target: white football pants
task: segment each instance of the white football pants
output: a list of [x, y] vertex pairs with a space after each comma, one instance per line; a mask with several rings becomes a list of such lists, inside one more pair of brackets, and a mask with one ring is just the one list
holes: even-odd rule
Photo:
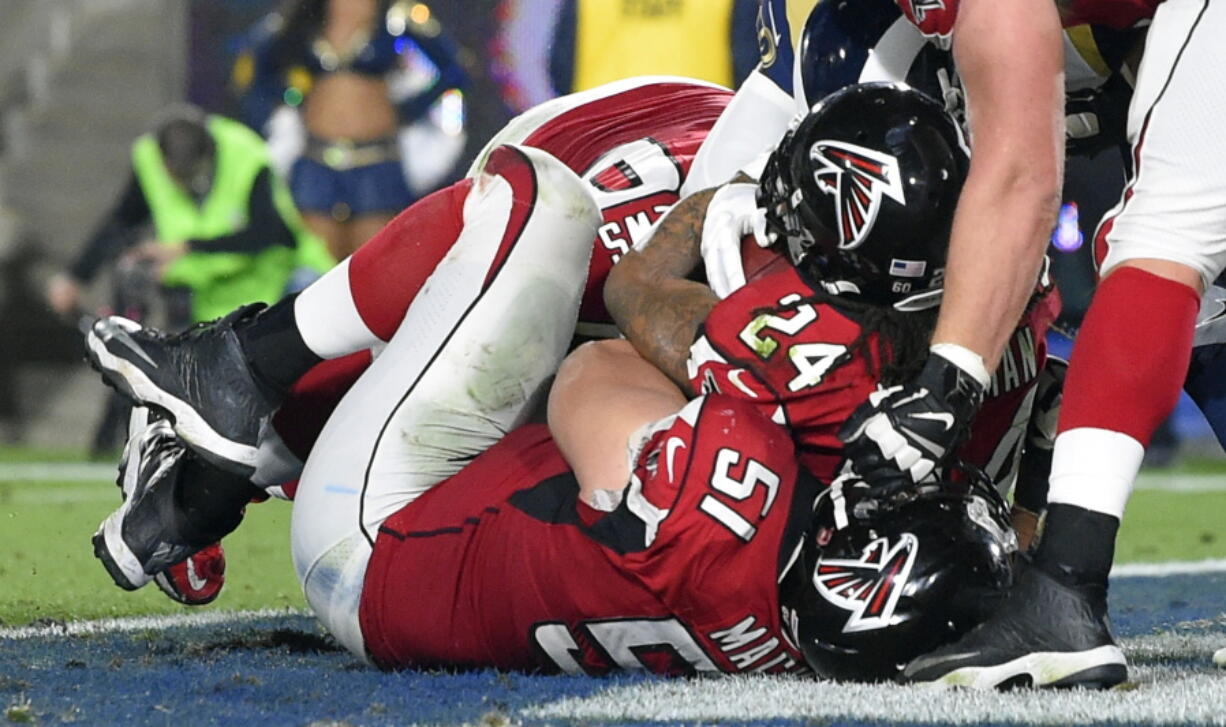
[[357, 614], [366, 568], [381, 522], [445, 479], [527, 419], [566, 352], [576, 323], [599, 213], [578, 177], [549, 154], [535, 149], [506, 146], [492, 152], [464, 204], [464, 228], [454, 246], [429, 278], [386, 348], [348, 392], [325, 425], [307, 461], [294, 504], [291, 537], [295, 567], [310, 606], [327, 629], [351, 652], [366, 658]]

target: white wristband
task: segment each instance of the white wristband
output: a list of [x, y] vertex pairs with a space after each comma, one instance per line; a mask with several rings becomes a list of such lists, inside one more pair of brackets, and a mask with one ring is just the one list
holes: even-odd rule
[[965, 347], [954, 343], [935, 343], [930, 348], [931, 353], [941, 356], [962, 370], [973, 378], [986, 390], [990, 382], [990, 376], [983, 359], [980, 355]]

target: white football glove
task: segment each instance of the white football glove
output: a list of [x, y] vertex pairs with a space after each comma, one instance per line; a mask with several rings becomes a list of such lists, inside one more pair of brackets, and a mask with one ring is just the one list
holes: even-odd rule
[[700, 249], [709, 285], [719, 298], [723, 299], [746, 283], [741, 254], [741, 241], [745, 235], [753, 234], [757, 244], [763, 248], [771, 245], [765, 226], [765, 211], [758, 208], [756, 201], [757, 185], [746, 183], [727, 184], [716, 192], [708, 206], [704, 223]]

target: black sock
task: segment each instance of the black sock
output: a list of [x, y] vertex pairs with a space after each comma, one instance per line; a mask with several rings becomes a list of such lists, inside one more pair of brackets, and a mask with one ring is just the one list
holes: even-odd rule
[[246, 505], [255, 497], [262, 495], [262, 491], [243, 477], [219, 470], [188, 454], [175, 493], [177, 522], [176, 529], [183, 542], [203, 546], [216, 542], [234, 530], [241, 522]]
[[248, 363], [259, 383], [283, 395], [304, 374], [323, 360], [307, 347], [298, 329], [294, 314], [295, 294], [286, 297], [272, 306], [264, 310], [244, 325], [236, 327], [236, 332]]
[[1048, 505], [1043, 533], [1034, 559], [1035, 565], [1061, 580], [1072, 585], [1091, 585], [1105, 587], [1114, 556], [1115, 541], [1120, 521], [1113, 516], [1062, 503]]

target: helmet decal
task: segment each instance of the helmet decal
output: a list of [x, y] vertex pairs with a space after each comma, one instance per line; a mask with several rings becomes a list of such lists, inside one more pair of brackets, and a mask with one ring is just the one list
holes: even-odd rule
[[842, 630], [845, 633], [878, 629], [890, 626], [898, 600], [907, 581], [918, 551], [918, 540], [912, 533], [903, 533], [892, 546], [888, 537], [878, 538], [865, 547], [859, 559], [821, 559], [813, 576], [813, 582], [819, 595], [832, 604], [851, 613]]
[[819, 140], [810, 149], [810, 158], [821, 165], [813, 172], [818, 189], [834, 197], [836, 218], [838, 224], [840, 249], [854, 249], [864, 242], [872, 228], [882, 205], [882, 197], [887, 196], [902, 205], [906, 204], [898, 160], [892, 155], [849, 143], [831, 140]]

